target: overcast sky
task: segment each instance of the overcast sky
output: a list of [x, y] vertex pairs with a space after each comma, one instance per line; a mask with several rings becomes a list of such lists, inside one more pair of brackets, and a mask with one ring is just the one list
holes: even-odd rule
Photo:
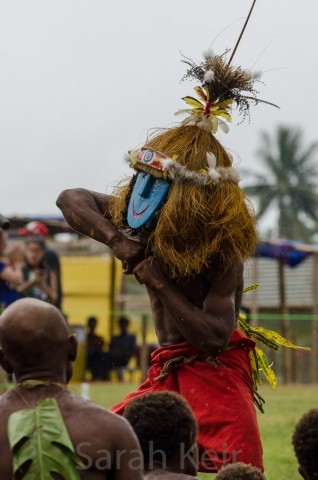
[[[180, 52], [198, 62], [202, 60], [202, 52], [211, 46], [217, 54], [228, 48], [233, 48], [251, 5], [252, 0], [115, 0], [0, 0], [0, 146], [1, 166], [0, 213], [7, 215], [60, 215], [55, 203], [58, 194], [65, 188], [80, 187], [110, 193], [117, 180], [132, 173], [123, 160], [123, 152], [145, 141], [148, 128], [169, 126], [176, 121], [175, 111], [186, 106], [180, 98], [192, 94], [193, 82], [179, 82], [186, 70]], [[280, 110], [263, 104], [251, 108], [251, 121], [238, 126], [233, 122], [228, 135], [218, 134], [220, 141], [235, 153], [239, 169], [260, 166], [256, 153], [261, 130], [273, 133], [278, 124], [301, 127], [304, 132], [304, 142], [310, 143], [318, 139], [317, 129], [318, 89], [318, 4], [317, 0], [257, 0], [252, 17], [232, 64], [263, 71], [264, 85], [259, 84], [260, 98], [279, 104]]]

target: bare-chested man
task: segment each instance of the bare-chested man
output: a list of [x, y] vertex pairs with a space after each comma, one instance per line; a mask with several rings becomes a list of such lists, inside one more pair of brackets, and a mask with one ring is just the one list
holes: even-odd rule
[[[0, 317], [0, 361], [3, 368], [9, 373], [14, 373], [17, 383], [15, 387], [0, 397], [0, 480], [11, 480], [13, 476], [13, 456], [9, 441], [10, 436], [8, 424], [17, 411], [35, 409], [44, 398], [56, 401], [72, 444], [80, 462], [78, 472], [79, 478], [90, 480], [90, 479], [142, 480], [139, 443], [129, 423], [123, 418], [69, 392], [66, 386], [72, 374], [72, 363], [76, 357], [77, 346], [75, 337], [70, 335], [64, 318], [56, 307], [36, 299], [21, 299], [9, 306]], [[17, 429], [19, 434], [24, 433], [26, 426], [21, 420]], [[55, 471], [55, 478], [66, 478]], [[27, 461], [22, 470], [31, 468]], [[41, 428], [45, 429], [45, 422], [41, 422]], [[39, 470], [34, 477], [40, 478]], [[54, 458], [54, 445], [52, 445], [52, 455]], [[44, 459], [44, 465], [48, 468]], [[67, 478], [78, 478], [73, 476]]]
[[244, 110], [249, 105], [244, 96], [238, 97], [240, 89], [252, 91], [253, 78], [241, 69], [230, 68], [222, 57], [208, 52], [200, 65], [190, 64], [187, 75], [200, 81], [203, 86], [195, 88], [200, 100], [185, 96], [186, 102], [195, 108], [186, 111], [192, 114], [183, 122], [174, 128], [160, 131], [148, 139], [143, 147], [129, 152], [129, 160], [136, 173], [127, 185], [121, 186], [110, 196], [79, 188], [62, 191], [56, 203], [67, 221], [75, 230], [109, 246], [122, 263], [125, 274], [132, 274], [147, 288], [160, 348], [152, 356], [152, 362], [146, 382], [120, 404], [113, 407], [114, 411], [122, 414], [129, 398], [158, 390], [174, 390], [184, 395], [195, 413], [199, 426], [199, 470], [211, 472], [225, 464], [240, 461], [262, 468], [262, 450], [254, 405], [249, 354], [254, 348], [254, 343], [236, 328], [243, 288], [243, 264], [253, 253], [257, 242], [253, 210], [238, 185], [238, 175], [232, 164], [232, 158], [214, 136], [218, 126], [224, 124], [220, 117], [230, 119], [229, 106], [234, 101]]

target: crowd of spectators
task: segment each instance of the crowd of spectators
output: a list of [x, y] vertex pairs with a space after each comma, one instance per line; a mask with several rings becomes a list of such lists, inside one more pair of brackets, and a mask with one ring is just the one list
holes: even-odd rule
[[39, 222], [29, 222], [22, 228], [18, 230], [19, 240], [11, 240], [6, 231], [0, 229], [0, 310], [3, 310], [12, 303], [18, 299], [24, 297], [31, 297], [40, 299], [49, 302], [61, 309], [63, 296], [61, 277], [60, 259], [58, 253], [48, 245], [47, 240], [49, 233], [47, 226], [43, 223]]

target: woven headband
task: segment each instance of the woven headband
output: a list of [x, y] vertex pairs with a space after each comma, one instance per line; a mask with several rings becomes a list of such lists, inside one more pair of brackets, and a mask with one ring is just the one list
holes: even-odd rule
[[197, 172], [189, 169], [185, 166], [178, 163], [177, 158], [170, 158], [159, 152], [148, 148], [143, 148], [139, 150], [131, 150], [126, 158], [134, 170], [150, 173], [159, 178], [173, 180], [191, 181], [200, 186], [211, 185], [216, 185], [221, 181], [231, 181], [235, 183], [239, 183], [240, 177], [238, 171], [232, 167], [216, 167], [216, 156], [211, 152], [207, 152], [207, 166]]

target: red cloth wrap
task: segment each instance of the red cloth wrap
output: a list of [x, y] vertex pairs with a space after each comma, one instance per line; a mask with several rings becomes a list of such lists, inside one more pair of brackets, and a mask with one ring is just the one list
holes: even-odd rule
[[115, 413], [122, 414], [128, 402], [135, 397], [156, 391], [171, 390], [179, 393], [184, 396], [190, 405], [197, 419], [199, 427], [198, 443], [199, 449], [199, 471], [206, 472], [215, 472], [228, 463], [242, 462], [253, 465], [263, 470], [262, 453], [262, 448], [253, 396], [251, 373], [248, 353], [256, 347], [254, 341], [244, 335], [241, 331], [236, 329], [232, 334], [228, 347], [232, 347], [220, 354], [217, 359], [221, 364], [209, 363], [206, 358], [196, 360], [193, 364], [183, 363], [175, 364], [165, 379], [161, 380], [153, 380], [160, 374], [165, 363], [170, 360], [182, 355], [189, 357], [205, 354], [202, 350], [188, 342], [166, 346], [155, 350], [151, 357], [151, 364], [146, 381], [136, 391], [131, 393], [121, 402], [111, 408]]

